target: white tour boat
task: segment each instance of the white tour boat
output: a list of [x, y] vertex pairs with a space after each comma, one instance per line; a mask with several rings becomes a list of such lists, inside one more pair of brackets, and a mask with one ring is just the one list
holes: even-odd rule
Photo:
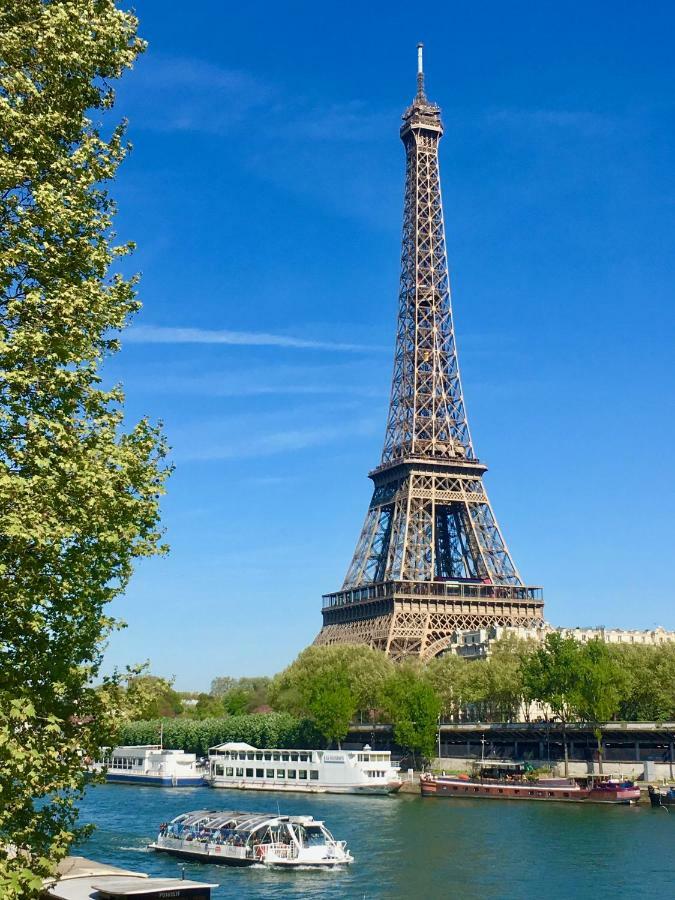
[[106, 781], [116, 783], [147, 784], [178, 787], [205, 785], [206, 770], [194, 754], [172, 749], [165, 749], [158, 745], [141, 745], [139, 746], [119, 746], [110, 751], [103, 760], [92, 766], [96, 770], [106, 767]]
[[236, 866], [248, 866], [259, 864], [271, 867], [286, 868], [298, 867], [331, 868], [351, 863], [353, 858], [344, 841], [336, 841], [322, 822], [310, 816], [289, 816], [223, 811], [200, 810], [176, 816], [171, 822], [162, 824], [156, 841], [148, 845], [151, 849], [190, 859]]
[[260, 750], [246, 743], [230, 742], [210, 748], [208, 782], [212, 787], [283, 791], [381, 794], [395, 792], [402, 786], [398, 768], [392, 765], [390, 751], [374, 751], [367, 745], [360, 751], [272, 749]]

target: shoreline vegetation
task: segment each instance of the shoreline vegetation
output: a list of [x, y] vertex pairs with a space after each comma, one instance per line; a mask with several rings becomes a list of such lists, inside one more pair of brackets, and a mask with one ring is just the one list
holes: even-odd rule
[[600, 765], [603, 752], [600, 724], [612, 721], [662, 721], [675, 719], [675, 645], [657, 647], [609, 645], [597, 640], [583, 643], [551, 633], [542, 644], [507, 635], [492, 645], [489, 658], [469, 662], [450, 654], [423, 664], [414, 658], [395, 663], [382, 652], [364, 646], [343, 645], [306, 648], [288, 668], [272, 678], [215, 678], [210, 693], [177, 693], [168, 680], [149, 675], [143, 666], [134, 670], [116, 703], [125, 713], [118, 730], [119, 744], [157, 743], [161, 729], [165, 745], [204, 755], [210, 746], [227, 741], [243, 741], [259, 748], [339, 746], [353, 724], [391, 724], [394, 742], [416, 763], [434, 756], [439, 723], [535, 721], [544, 717], [561, 725], [567, 755], [566, 727], [572, 723], [585, 723], [595, 731]]

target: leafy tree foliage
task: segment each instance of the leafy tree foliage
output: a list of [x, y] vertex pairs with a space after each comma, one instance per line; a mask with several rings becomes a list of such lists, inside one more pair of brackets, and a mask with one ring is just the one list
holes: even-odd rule
[[127, 745], [155, 743], [162, 728], [165, 746], [205, 755], [210, 747], [229, 741], [243, 741], [259, 748], [278, 747], [298, 748], [322, 746], [322, 737], [312, 723], [282, 712], [265, 713], [197, 720], [193, 718], [176, 718], [129, 722], [122, 725], [118, 735], [118, 743]]
[[252, 712], [259, 708], [268, 705], [268, 693], [271, 682], [270, 677], [262, 676], [234, 678], [229, 676], [214, 678], [211, 684], [211, 695], [222, 700], [223, 709], [229, 714], [240, 714], [246, 712]]
[[112, 718], [105, 705], [106, 694], [90, 687], [100, 664], [102, 640], [113, 625], [105, 605], [125, 588], [136, 559], [159, 551], [158, 502], [166, 473], [161, 464], [165, 449], [160, 432], [145, 420], [124, 431], [122, 389], [102, 390], [100, 364], [119, 347], [115, 335], [138, 308], [133, 281], [111, 273], [116, 261], [132, 248], [115, 245], [110, 229], [115, 206], [103, 184], [111, 180], [127, 151], [123, 125], [106, 137], [92, 119], [113, 105], [112, 83], [142, 50], [135, 17], [116, 8], [114, 0], [6, 0], [0, 9], [0, 611], [0, 895], [7, 900], [36, 897], [42, 877], [51, 874], [76, 835], [74, 802], [84, 783], [82, 759], [110, 741]]
[[581, 719], [593, 724], [598, 750], [599, 771], [602, 773], [603, 750], [601, 724], [610, 721], [619, 710], [626, 679], [622, 668], [606, 643], [596, 639], [589, 642], [580, 649], [580, 681], [577, 702], [577, 713]]
[[394, 738], [397, 744], [411, 753], [414, 760], [417, 755], [430, 758], [435, 755], [437, 732], [441, 707], [441, 701], [419, 666], [409, 663], [400, 665], [388, 676], [382, 692], [382, 706], [394, 728]]
[[183, 706], [180, 696], [172, 687], [172, 681], [148, 674], [135, 676], [130, 680], [126, 691], [124, 708], [128, 717], [133, 720], [139, 720], [169, 716], [175, 716], [182, 712]]
[[362, 645], [336, 645], [332, 646], [311, 646], [301, 653], [291, 666], [276, 677], [269, 691], [272, 705], [313, 721], [327, 740], [339, 742], [347, 733], [350, 721], [360, 711], [367, 711], [377, 707], [384, 682], [394, 666], [385, 654]]
[[524, 689], [529, 697], [549, 706], [561, 722], [563, 734], [565, 776], [568, 774], [568, 745], [565, 726], [574, 718], [579, 707], [582, 675], [581, 647], [574, 638], [565, 638], [555, 632], [547, 635], [544, 642], [536, 648], [524, 665], [523, 674]]
[[634, 721], [673, 721], [675, 717], [675, 646], [670, 643], [656, 647], [631, 645], [617, 645], [611, 647], [611, 652], [624, 676], [618, 713], [621, 720]]
[[465, 660], [453, 654], [445, 654], [431, 660], [427, 666], [426, 673], [427, 680], [441, 703], [441, 713], [443, 720], [458, 720], [467, 703], [474, 702], [478, 699], [475, 687], [475, 682], [473, 666], [469, 666]]

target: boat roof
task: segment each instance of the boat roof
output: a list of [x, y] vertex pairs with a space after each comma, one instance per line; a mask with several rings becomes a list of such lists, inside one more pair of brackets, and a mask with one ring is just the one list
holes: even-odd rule
[[181, 749], [176, 749], [166, 748], [159, 745], [121, 745], [113, 748], [113, 754], [127, 753], [132, 753], [136, 751], [146, 751], [165, 754], [175, 754], [189, 756], [194, 756], [195, 754], [186, 753]]
[[225, 810], [206, 810], [202, 809], [183, 814], [174, 818], [172, 822], [188, 827], [198, 825], [203, 828], [214, 830], [227, 826], [241, 832], [249, 832], [254, 831], [264, 825], [273, 825], [288, 822], [292, 824], [309, 825], [319, 825], [324, 824], [312, 816], [305, 815], [297, 816], [270, 814]]
[[241, 751], [254, 751], [259, 749], [249, 744], [244, 742], [228, 742], [209, 748], [210, 749]]

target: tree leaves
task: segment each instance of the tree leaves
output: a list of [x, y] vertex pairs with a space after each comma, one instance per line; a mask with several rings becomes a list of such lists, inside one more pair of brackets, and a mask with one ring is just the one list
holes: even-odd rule
[[42, 877], [51, 873], [77, 833], [75, 800], [84, 787], [84, 759], [112, 740], [114, 717], [106, 694], [92, 689], [106, 635], [115, 624], [104, 612], [106, 604], [124, 589], [138, 558], [160, 552], [159, 501], [168, 472], [163, 462], [167, 449], [160, 428], [144, 419], [124, 432], [122, 389], [102, 390], [100, 367], [117, 346], [116, 335], [139, 307], [133, 278], [125, 278], [113, 269], [131, 246], [116, 244], [111, 228], [116, 206], [103, 183], [111, 181], [128, 150], [124, 124], [106, 125], [107, 137], [92, 117], [111, 107], [114, 96], [110, 82], [130, 66], [142, 48], [135, 17], [118, 9], [113, 0], [7, 0], [0, 8], [0, 797], [0, 894], [9, 900], [36, 896]]

